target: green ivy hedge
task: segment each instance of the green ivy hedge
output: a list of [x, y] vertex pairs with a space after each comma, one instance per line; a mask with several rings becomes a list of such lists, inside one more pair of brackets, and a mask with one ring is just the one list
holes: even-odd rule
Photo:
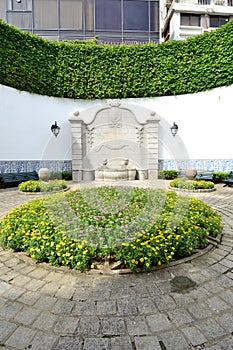
[[94, 40], [87, 42], [57, 42], [44, 39], [11, 26], [0, 20], [0, 83], [17, 89], [44, 95], [81, 99], [127, 98], [132, 97], [147, 97], [193, 93], [233, 84], [233, 20], [217, 30], [190, 38], [184, 41], [170, 41], [158, 44], [153, 43], [129, 45], [117, 45], [99, 44]]

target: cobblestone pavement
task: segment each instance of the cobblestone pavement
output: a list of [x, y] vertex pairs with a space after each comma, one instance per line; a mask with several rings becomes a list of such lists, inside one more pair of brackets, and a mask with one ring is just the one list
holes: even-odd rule
[[[207, 202], [222, 213], [225, 226], [222, 243], [206, 254], [193, 260], [148, 273], [121, 275], [102, 275], [84, 274], [73, 271], [52, 268], [44, 264], [35, 264], [29, 259], [22, 259], [20, 254], [9, 251], [0, 250], [0, 348], [7, 350], [106, 350], [187, 350], [191, 349], [226, 350], [233, 349], [233, 198], [233, 189], [221, 186], [213, 193], [195, 195]], [[6, 213], [11, 207], [30, 200], [28, 196], [18, 194], [16, 190], [0, 190], [0, 214]], [[171, 283], [176, 275], [189, 278], [197, 284], [183, 292]]]

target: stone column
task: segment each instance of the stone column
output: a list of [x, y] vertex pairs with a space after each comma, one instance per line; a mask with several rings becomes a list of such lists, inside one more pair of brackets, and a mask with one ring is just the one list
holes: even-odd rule
[[69, 120], [71, 124], [72, 140], [72, 169], [73, 181], [77, 182], [78, 181], [82, 181], [83, 179], [82, 171], [83, 167], [83, 147], [82, 136], [83, 122], [79, 117], [79, 112], [75, 110], [69, 119]]
[[155, 117], [155, 113], [151, 112], [151, 116], [147, 121], [146, 129], [147, 135], [147, 154], [148, 174], [148, 179], [150, 180], [154, 180], [158, 178], [158, 126], [159, 120]]

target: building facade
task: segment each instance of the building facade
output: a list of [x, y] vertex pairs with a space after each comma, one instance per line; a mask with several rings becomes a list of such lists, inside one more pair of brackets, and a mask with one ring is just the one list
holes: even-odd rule
[[165, 0], [164, 5], [163, 3], [162, 37], [164, 41], [169, 40], [180, 40], [215, 29], [225, 24], [233, 18], [233, 0]]
[[151, 41], [158, 42], [160, 38], [160, 0], [0, 0], [0, 18], [2, 18], [8, 23], [26, 31], [33, 33], [52, 40], [85, 40], [95, 38], [104, 43], [133, 43], [138, 42], [143, 43]]
[[165, 0], [163, 7], [162, 6], [163, 11], [162, 37], [164, 41], [171, 40], [181, 40], [191, 36], [204, 33], [204, 32], [213, 30], [225, 24], [233, 18], [233, 0]]

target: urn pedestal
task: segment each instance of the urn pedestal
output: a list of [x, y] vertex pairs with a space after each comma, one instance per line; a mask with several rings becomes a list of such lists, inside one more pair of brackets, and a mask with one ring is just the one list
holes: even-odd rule
[[197, 174], [197, 170], [193, 168], [190, 168], [185, 170], [185, 175], [189, 180], [193, 180], [196, 176]]

